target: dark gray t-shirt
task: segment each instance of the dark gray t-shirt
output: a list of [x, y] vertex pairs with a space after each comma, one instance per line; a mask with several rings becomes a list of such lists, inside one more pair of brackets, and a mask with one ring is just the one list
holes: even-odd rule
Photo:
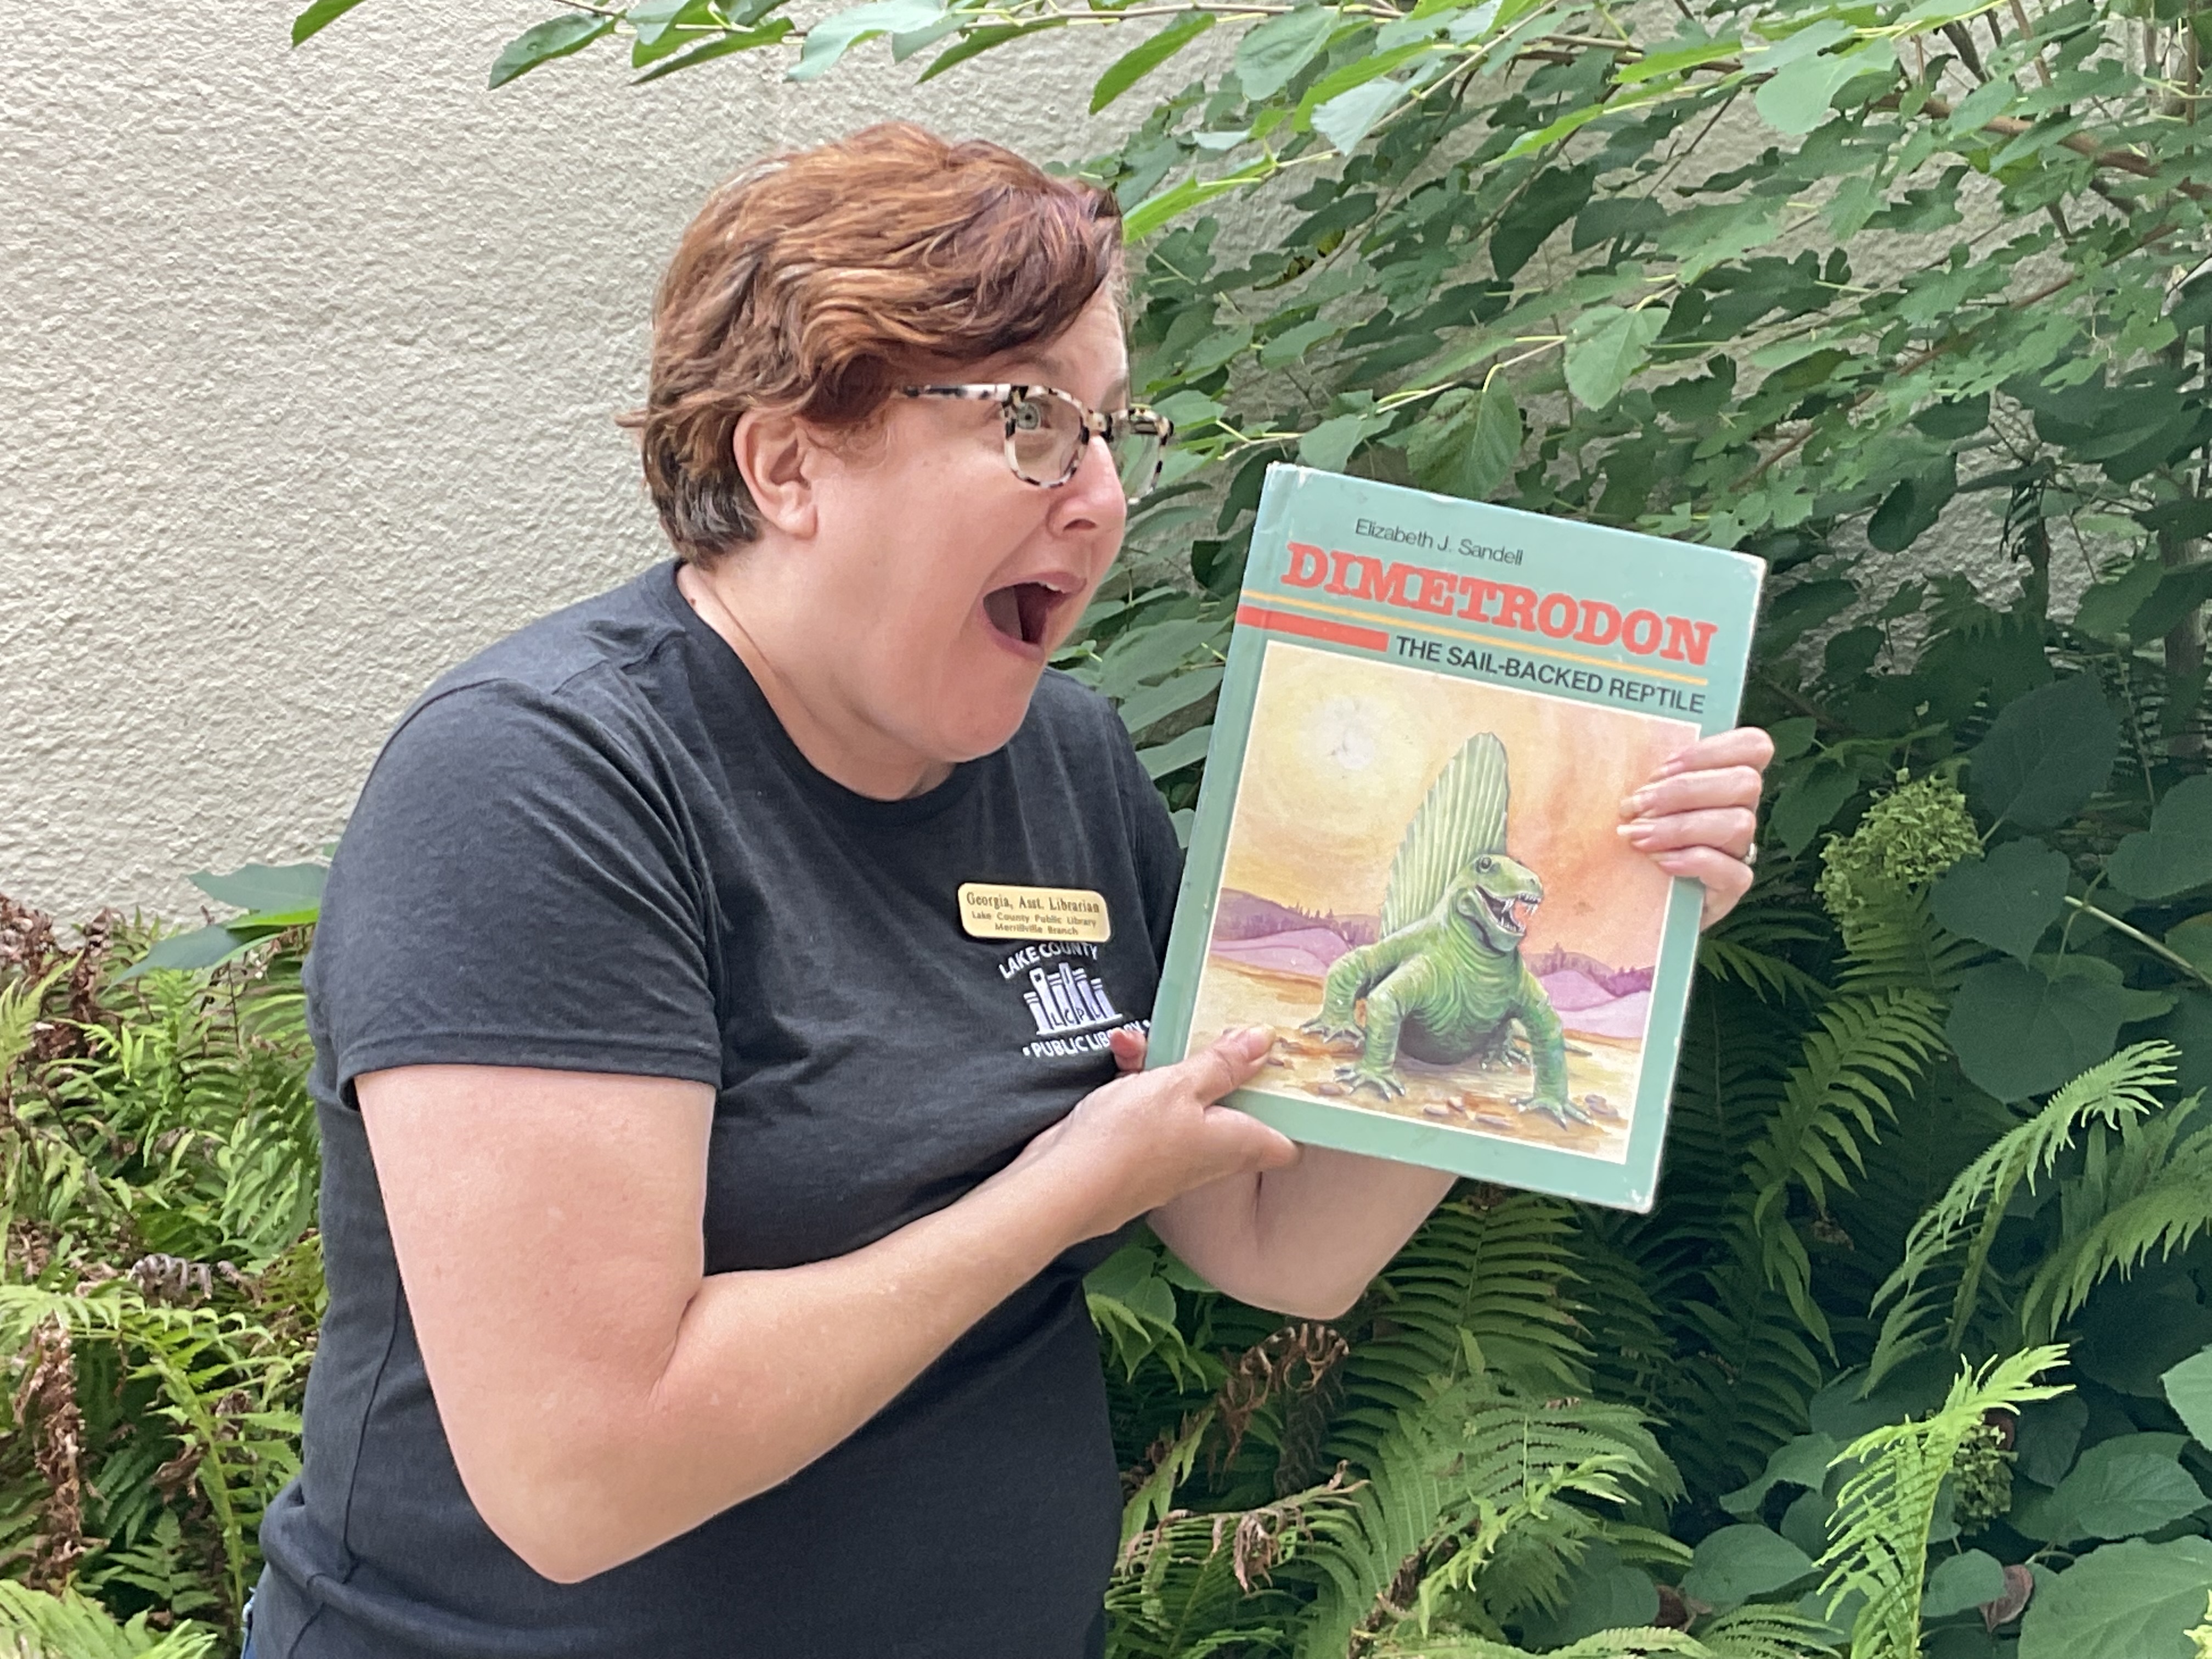
[[[877, 802], [836, 786], [799, 755], [733, 653], [689, 610], [666, 566], [514, 635], [440, 681], [404, 720], [374, 767], [335, 858], [307, 975], [325, 1170], [321, 1212], [331, 1298], [307, 1394], [304, 1470], [268, 1511], [255, 1623], [259, 1659], [1072, 1659], [1094, 1645], [1120, 1508], [1098, 1357], [1079, 1282], [1110, 1242], [1080, 1246], [1000, 1305], [866, 1427], [787, 1482], [626, 1565], [568, 1587], [539, 1578], [485, 1528], [462, 1488], [425, 1379], [351, 1085], [361, 1073], [418, 1063], [479, 1063], [679, 1077], [716, 1087], [703, 1230], [708, 1272], [781, 1267], [848, 1253], [959, 1198], [1114, 1072], [1104, 1034], [1149, 1014], [1180, 862], [1170, 825], [1110, 708], [1071, 679], [1048, 673], [1016, 738], [920, 799]], [[1091, 889], [1105, 896], [1112, 936], [1097, 945], [972, 939], [961, 929], [955, 892], [964, 881]]]

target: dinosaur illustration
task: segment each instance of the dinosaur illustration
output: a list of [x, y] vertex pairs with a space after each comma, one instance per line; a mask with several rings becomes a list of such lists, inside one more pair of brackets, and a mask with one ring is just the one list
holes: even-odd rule
[[[1562, 1023], [1519, 952], [1530, 915], [1544, 895], [1539, 877], [1504, 852], [1509, 784], [1505, 749], [1497, 735], [1475, 734], [1441, 772], [1409, 824], [1391, 866], [1377, 942], [1351, 950], [1328, 969], [1320, 1014], [1303, 1028], [1328, 1038], [1359, 1040], [1360, 1057], [1339, 1073], [1355, 1089], [1370, 1087], [1388, 1099], [1406, 1092], [1395, 1067], [1400, 1054], [1440, 1065], [1502, 1058], [1510, 1053], [1514, 1024], [1526, 1034], [1534, 1073], [1534, 1097], [1516, 1104], [1564, 1122], [1592, 1121], [1569, 1094]], [[1364, 1029], [1356, 1012], [1362, 997], [1366, 1004]]]

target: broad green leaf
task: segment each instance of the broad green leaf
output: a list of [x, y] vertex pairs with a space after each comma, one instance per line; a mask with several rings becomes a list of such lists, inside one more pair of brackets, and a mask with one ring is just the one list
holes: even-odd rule
[[635, 78], [632, 84], [641, 85], [726, 56], [775, 45], [793, 32], [794, 25], [788, 18], [775, 18], [757, 27], [708, 38], [676, 56], [664, 59]]
[[300, 45], [360, 3], [362, 0], [315, 0], [295, 16], [291, 26], [290, 37], [292, 46]]
[[1309, 4], [1271, 18], [1251, 29], [1238, 44], [1235, 62], [1237, 78], [1247, 98], [1257, 101], [1273, 97], [1318, 55], [1341, 20], [1337, 11], [1326, 5]]
[[1802, 1549], [1766, 1528], [1747, 1523], [1723, 1527], [1701, 1540], [1681, 1583], [1682, 1594], [1723, 1610], [1777, 1589], [1813, 1571], [1814, 1563]]
[[547, 61], [573, 54], [611, 32], [615, 20], [590, 14], [568, 14], [536, 23], [506, 45], [495, 58], [489, 73], [488, 88], [498, 88]]
[[2168, 569], [2148, 599], [2130, 620], [2130, 631], [2136, 638], [2148, 640], [2159, 638], [2212, 600], [2212, 562]]
[[1778, 131], [1792, 136], [1809, 132], [1827, 118], [1833, 96], [1850, 81], [1860, 74], [1889, 69], [1894, 63], [1893, 48], [1887, 40], [1876, 40], [1838, 54], [1808, 55], [1784, 64], [1754, 94], [1754, 103], [1760, 115]]
[[1159, 66], [1212, 27], [1216, 20], [1212, 13], [1195, 13], [1172, 22], [1120, 58], [1102, 74], [1094, 88], [1089, 108], [1092, 114], [1100, 112], [1152, 70]]
[[2116, 886], [2140, 899], [2161, 899], [2212, 880], [2212, 775], [2201, 775], [2183, 780], [2168, 791], [2154, 812], [2148, 830], [2124, 837], [2109, 861], [2108, 874]]
[[1053, 15], [1021, 25], [994, 26], [969, 29], [961, 39], [938, 57], [916, 77], [918, 84], [928, 82], [960, 64], [1012, 40], [1065, 26], [1071, 19]]
[[1808, 751], [1817, 737], [1819, 721], [1815, 717], [1805, 716], [1776, 721], [1766, 727], [1774, 746], [1774, 762], [1785, 763]]
[[2212, 1348], [2208, 1348], [2166, 1370], [2160, 1381], [2167, 1401], [2200, 1446], [2212, 1447]]
[[1139, 750], [1137, 757], [1150, 778], [1157, 780], [1203, 758], [1209, 749], [1213, 728], [1209, 725], [1190, 730], [1159, 746]]
[[2017, 1659], [2191, 1659], [2193, 1645], [2184, 1632], [2203, 1621], [2212, 1588], [2212, 1541], [2191, 1536], [2157, 1545], [2135, 1540], [2097, 1548], [2039, 1586], [2023, 1618]]
[[1812, 1433], [1797, 1437], [1771, 1453], [1762, 1475], [1747, 1486], [1722, 1495], [1718, 1501], [1729, 1512], [1740, 1516], [1756, 1514], [1773, 1487], [1778, 1484], [1794, 1485], [1811, 1489], [1821, 1488], [1842, 1443], [1826, 1433]]
[[1999, 846], [1984, 858], [1965, 860], [1941, 877], [1930, 892], [1931, 909], [1936, 920], [1951, 931], [1996, 948], [2025, 962], [2045, 930], [2062, 912], [2070, 866], [2066, 856], [2032, 836]]
[[712, 0], [643, 0], [629, 8], [625, 15], [639, 42], [649, 45], [655, 42], [681, 19], [695, 26], [713, 27], [717, 21], [712, 11]]
[[2075, 617], [2075, 627], [2097, 639], [2111, 641], [2130, 633], [2133, 619], [2159, 586], [2165, 569], [2154, 548], [2136, 559], [2118, 574], [2100, 580], [2084, 592]]
[[1555, 230], [1576, 216], [1589, 199], [1595, 173], [1586, 167], [1547, 169], [1534, 175], [1502, 216], [1491, 239], [1492, 268], [1500, 277], [1516, 275]]
[[1969, 791], [1977, 803], [1993, 815], [2032, 830], [2051, 830], [2067, 820], [2106, 785], [2119, 750], [2119, 723], [2092, 676], [2080, 673], [2030, 691], [2005, 706], [1981, 743], [1970, 752]]
[[867, 3], [845, 9], [823, 19], [807, 29], [799, 61], [787, 74], [793, 82], [809, 82], [827, 72], [854, 46], [880, 33], [896, 33], [921, 29], [942, 17], [945, 8], [938, 0], [869, 0]]
[[1858, 586], [1844, 578], [1831, 577], [1796, 582], [1775, 592], [1765, 607], [1759, 628], [1759, 647], [1762, 653], [1778, 654], [1795, 644], [1806, 632], [1838, 614], [1858, 598]]
[[1496, 374], [1479, 393], [1458, 395], [1449, 405], [1441, 398], [1435, 412], [1415, 428], [1407, 445], [1407, 459], [1417, 482], [1431, 489], [1474, 500], [1485, 500], [1507, 477], [1522, 444], [1522, 418], [1508, 380]]
[[1340, 471], [1363, 439], [1380, 422], [1372, 414], [1352, 413], [1335, 416], [1319, 424], [1303, 436], [1297, 447], [1300, 464], [1325, 471]]
[[1314, 319], [1276, 334], [1261, 343], [1257, 355], [1262, 368], [1279, 368], [1305, 360], [1315, 347], [1340, 331], [1342, 324], [1325, 319]]
[[2208, 976], [2212, 976], [2212, 912], [2189, 917], [2166, 932], [2163, 943]]
[[2006, 1586], [2002, 1565], [1982, 1550], [1970, 1550], [1940, 1561], [1929, 1574], [1923, 1595], [1922, 1611], [1924, 1619], [1943, 1618], [1996, 1600], [2003, 1595]]
[[2151, 1449], [2100, 1458], [2086, 1455], [2055, 1490], [2016, 1505], [2009, 1522], [2026, 1536], [2063, 1545], [2083, 1539], [2112, 1540], [2141, 1535], [2191, 1515], [2206, 1504], [2205, 1495], [2188, 1472], [2172, 1457]]
[[1531, 1648], [1547, 1651], [1582, 1640], [1601, 1631], [1648, 1627], [1657, 1615], [1660, 1603], [1656, 1584], [1648, 1571], [1625, 1560], [1617, 1548], [1601, 1538], [1590, 1545], [1562, 1587], [1561, 1606], [1555, 1613], [1536, 1609], [1525, 1616], [1522, 1641]]
[[1565, 349], [1565, 376], [1569, 388], [1577, 400], [1594, 410], [1610, 405], [1633, 374], [1647, 361], [1650, 345], [1665, 325], [1667, 313], [1656, 306], [1628, 311], [1610, 306], [1596, 306], [1583, 313], [1571, 329]]
[[158, 940], [138, 962], [118, 978], [134, 978], [145, 972], [159, 969], [198, 970], [216, 966], [237, 956], [252, 945], [254, 939], [222, 926], [209, 926]]
[[1620, 66], [1613, 76], [1617, 84], [1629, 86], [1661, 76], [1672, 76], [1741, 53], [1741, 42], [1735, 37], [1725, 37], [1713, 40], [1651, 52], [1635, 62]]
[[1954, 1000], [1945, 1034], [1967, 1079], [2001, 1101], [2015, 1101], [2054, 1090], [2112, 1054], [2123, 1019], [2132, 1011], [2130, 994], [2118, 986], [2084, 977], [2053, 978], [2037, 967], [2009, 959], [1974, 968], [1963, 977]]
[[1836, 762], [1824, 757], [1815, 762], [1805, 778], [1782, 789], [1769, 816], [1768, 828], [1783, 846], [1792, 854], [1802, 851], [1858, 791], [1861, 781], [1855, 772]]
[[1125, 240], [1137, 241], [1184, 213], [1216, 198], [1257, 183], [1273, 175], [1278, 165], [1273, 156], [1267, 156], [1232, 173], [1209, 179], [1192, 176], [1150, 197], [1124, 216], [1123, 227]]
[[1199, 668], [1168, 678], [1157, 685], [1138, 690], [1121, 702], [1118, 711], [1127, 729], [1135, 734], [1203, 699], [1218, 686], [1224, 672], [1220, 666]]
[[1380, 77], [1355, 87], [1321, 104], [1312, 113], [1310, 125], [1341, 153], [1349, 155], [1379, 119], [1402, 99], [1407, 88], [1401, 82]]
[[204, 871], [190, 875], [191, 883], [216, 902], [249, 911], [288, 912], [319, 905], [328, 876], [328, 866], [306, 863], [283, 866], [248, 865], [221, 875]]

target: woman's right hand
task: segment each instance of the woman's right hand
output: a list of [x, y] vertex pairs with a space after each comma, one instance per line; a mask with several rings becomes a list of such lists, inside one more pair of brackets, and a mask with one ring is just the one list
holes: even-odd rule
[[1128, 1070], [1083, 1098], [1064, 1119], [1034, 1137], [1006, 1175], [1051, 1173], [1078, 1188], [1085, 1237], [1109, 1233], [1190, 1190], [1230, 1176], [1285, 1167], [1298, 1158], [1297, 1146], [1256, 1119], [1218, 1101], [1256, 1076], [1275, 1038], [1265, 1026], [1232, 1031], [1181, 1062], [1148, 1071]]

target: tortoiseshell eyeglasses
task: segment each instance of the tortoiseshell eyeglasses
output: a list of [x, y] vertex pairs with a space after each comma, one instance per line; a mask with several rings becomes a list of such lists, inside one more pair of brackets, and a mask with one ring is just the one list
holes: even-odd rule
[[1073, 477], [1080, 465], [1085, 445], [1095, 436], [1105, 442], [1127, 498], [1133, 503], [1151, 490], [1159, 474], [1164, 446], [1172, 434], [1172, 423], [1152, 410], [1135, 405], [1113, 414], [1095, 410], [1065, 392], [1050, 386], [1004, 383], [908, 386], [900, 389], [902, 396], [992, 402], [1000, 405], [1004, 426], [1006, 459], [1015, 475], [1024, 482], [1042, 488], [1058, 488]]

